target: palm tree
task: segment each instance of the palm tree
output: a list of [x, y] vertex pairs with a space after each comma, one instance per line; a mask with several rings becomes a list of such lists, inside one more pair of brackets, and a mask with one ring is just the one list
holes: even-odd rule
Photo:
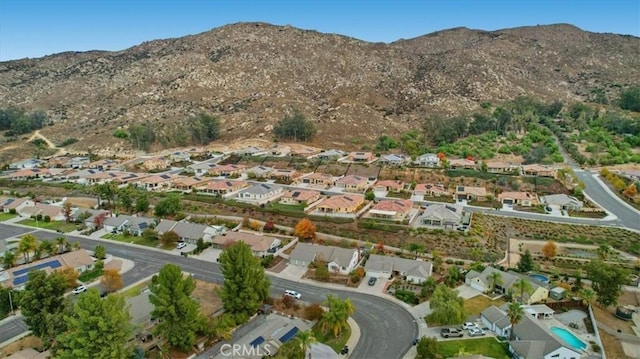
[[589, 288], [584, 288], [586, 289], [582, 289], [579, 293], [579, 295], [582, 299], [584, 304], [588, 306], [590, 306], [595, 302], [596, 298], [596, 292]]
[[297, 333], [296, 338], [299, 342], [300, 344], [300, 348], [306, 353], [309, 348], [309, 353], [308, 358], [311, 358], [311, 353], [310, 349], [312, 344], [316, 343], [317, 341], [313, 334], [310, 330], [306, 330], [308, 331], [302, 331]]
[[36, 250], [38, 245], [38, 241], [36, 237], [30, 234], [25, 234], [20, 240], [18, 247], [19, 252], [23, 254], [25, 260], [25, 264], [30, 262], [29, 252], [30, 253]]
[[11, 268], [15, 265], [16, 261], [16, 256], [14, 252], [10, 251], [6, 251], [4, 254], [3, 259], [3, 264], [5, 268], [6, 269]]
[[519, 297], [520, 303], [524, 303], [524, 295], [525, 293], [531, 295], [534, 291], [533, 287], [529, 281], [524, 278], [520, 278], [512, 285], [512, 289], [515, 289], [518, 294], [519, 292]]
[[39, 247], [39, 251], [43, 254], [47, 254], [45, 255], [50, 256], [54, 251], [54, 247], [52, 242], [47, 240], [43, 240], [45, 241], [40, 242]]
[[511, 302], [507, 310], [507, 315], [509, 318], [511, 324], [510, 335], [510, 340], [514, 340], [514, 333], [515, 325], [523, 319], [524, 315], [524, 310], [520, 303], [513, 301], [515, 302]]
[[55, 239], [56, 244], [58, 247], [58, 254], [64, 253], [65, 246], [65, 242], [67, 241], [65, 237], [60, 236]]
[[502, 285], [503, 281], [501, 273], [498, 271], [493, 271], [489, 276], [488, 278], [489, 282], [489, 289], [490, 293], [494, 293], [495, 291], [495, 286], [498, 285]]
[[341, 299], [332, 295], [328, 295], [327, 299], [324, 304], [328, 309], [323, 315], [321, 321], [321, 326], [322, 330], [327, 331], [331, 330], [336, 338], [339, 337], [343, 329], [347, 327], [347, 322], [350, 316], [354, 313], [355, 309], [349, 298], [341, 301]]

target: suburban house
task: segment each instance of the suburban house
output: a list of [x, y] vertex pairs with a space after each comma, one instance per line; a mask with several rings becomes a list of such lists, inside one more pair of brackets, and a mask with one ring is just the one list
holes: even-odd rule
[[212, 194], [220, 196], [235, 192], [247, 187], [248, 183], [244, 181], [234, 180], [211, 180], [205, 184], [207, 185], [195, 187], [198, 192]]
[[301, 176], [301, 173], [296, 170], [292, 169], [275, 169], [274, 171], [269, 174], [269, 178], [274, 180], [283, 181], [289, 183], [291, 183], [296, 182], [297, 178]]
[[210, 173], [209, 172], [209, 171], [217, 166], [218, 159], [213, 159], [190, 165], [186, 168], [193, 170], [193, 171], [196, 176], [202, 176]]
[[419, 155], [414, 162], [414, 164], [420, 167], [425, 167], [432, 168], [439, 167], [441, 162], [440, 159], [437, 154], [430, 153], [426, 153], [426, 154]]
[[485, 327], [489, 330], [493, 332], [498, 336], [503, 337], [509, 337], [510, 333], [511, 325], [509, 318], [506, 312], [496, 306], [492, 305], [481, 312], [480, 317], [481, 321]]
[[260, 166], [256, 166], [249, 168], [246, 172], [247, 176], [250, 178], [264, 179], [269, 177], [269, 176], [274, 170], [273, 168], [265, 166], [259, 165]]
[[97, 210], [89, 209], [87, 210], [78, 211], [74, 212], [74, 218], [76, 218], [83, 214], [87, 213], [91, 214], [83, 221], [84, 226], [90, 229], [99, 229], [103, 227], [104, 221], [107, 218], [111, 215], [111, 212], [107, 210], [103, 210], [99, 209]]
[[102, 170], [111, 170], [118, 166], [121, 162], [120, 160], [108, 159], [101, 159], [103, 160], [99, 160], [89, 163], [87, 166], [88, 168]]
[[360, 260], [360, 254], [359, 249], [349, 248], [344, 248], [305, 243], [298, 243], [289, 256], [289, 263], [297, 266], [308, 267], [313, 261], [321, 261], [326, 262], [329, 271], [347, 275], [353, 271], [356, 267]]
[[209, 169], [208, 174], [212, 176], [222, 176], [226, 177], [231, 176], [240, 176], [246, 168], [247, 166], [243, 165], [231, 164], [225, 165], [219, 165]]
[[211, 179], [200, 177], [187, 177], [185, 176], [174, 181], [171, 185], [173, 189], [182, 191], [187, 192], [191, 191], [195, 188], [203, 185], [207, 183]]
[[291, 152], [291, 147], [289, 146], [284, 145], [276, 143], [269, 150], [269, 154], [273, 156], [279, 156], [281, 157], [289, 155]]
[[430, 197], [451, 196], [450, 192], [444, 185], [440, 184], [436, 184], [426, 183], [427, 184], [420, 183], [422, 184], [417, 184], [413, 192], [415, 196]]
[[7, 178], [13, 180], [24, 180], [51, 177], [51, 170], [44, 168], [34, 168], [30, 169], [21, 169], [2, 177]]
[[548, 177], [555, 178], [556, 174], [556, 170], [552, 167], [544, 165], [534, 164], [528, 165], [522, 165], [521, 169], [522, 175], [527, 176]]
[[110, 182], [114, 182], [118, 185], [126, 185], [130, 183], [134, 183], [142, 178], [148, 176], [148, 174], [140, 174], [127, 172], [113, 171], [108, 171], [104, 172], [98, 172], [90, 175], [86, 177], [88, 184], [102, 184]]
[[335, 161], [347, 155], [347, 153], [341, 150], [331, 149], [326, 151], [318, 153], [315, 157], [321, 160], [331, 161]]
[[421, 225], [447, 228], [448, 227], [454, 228], [462, 222], [464, 212], [462, 206], [451, 204], [432, 204], [427, 207], [419, 218], [419, 222]]
[[22, 217], [28, 218], [33, 217], [40, 215], [42, 218], [49, 217], [51, 221], [64, 221], [66, 220], [64, 211], [62, 206], [53, 205], [42, 203], [35, 203], [32, 205], [28, 205], [22, 206], [16, 210], [18, 214]]
[[383, 165], [392, 166], [402, 166], [410, 162], [410, 158], [406, 156], [397, 154], [388, 154], [386, 155], [382, 155], [379, 159], [379, 163]]
[[238, 199], [246, 201], [259, 202], [263, 203], [268, 201], [282, 194], [283, 190], [282, 187], [270, 184], [260, 183], [243, 190], [237, 194]]
[[74, 158], [69, 158], [64, 165], [64, 167], [72, 168], [76, 169], [80, 168], [84, 168], [88, 166], [90, 162], [91, 162], [89, 157], [72, 157]]
[[393, 192], [397, 193], [402, 191], [404, 190], [406, 185], [405, 183], [401, 181], [391, 180], [384, 180], [380, 181], [377, 181], [374, 186], [373, 189], [374, 191], [387, 192]]
[[281, 204], [292, 205], [302, 205], [307, 206], [317, 201], [321, 198], [320, 192], [312, 190], [297, 189], [295, 190], [289, 190], [284, 192], [279, 201]]
[[157, 175], [152, 175], [142, 178], [135, 182], [136, 187], [150, 191], [157, 191], [168, 190], [172, 188], [173, 183], [184, 178], [184, 176], [173, 174], [159, 174]]
[[345, 194], [343, 195], [336, 195], [329, 197], [325, 199], [316, 207], [318, 211], [324, 214], [355, 214], [362, 205], [364, 205], [365, 198], [364, 195], [350, 194]]
[[6, 270], [0, 278], [1, 284], [9, 288], [20, 289], [25, 285], [28, 280], [28, 275], [31, 270], [43, 270], [49, 273], [56, 270], [62, 270], [68, 268], [74, 269], [79, 273], [92, 269], [94, 264], [93, 258], [84, 250], [80, 249], [59, 255], [52, 256], [26, 264], [17, 266]]
[[143, 217], [124, 215], [120, 215], [116, 217], [106, 217], [103, 222], [103, 229], [108, 233], [122, 233], [127, 230], [132, 235], [137, 236], [141, 236], [143, 231], [154, 226], [157, 221], [153, 218]]
[[166, 158], [156, 157], [158, 158], [151, 158], [143, 161], [141, 165], [145, 169], [149, 171], [154, 171], [163, 170], [169, 168], [171, 164], [170, 160]]
[[486, 267], [482, 273], [472, 270], [467, 273], [465, 277], [465, 283], [471, 287], [484, 293], [489, 292], [491, 288], [489, 288], [491, 282], [490, 277], [493, 272], [497, 272], [500, 274], [502, 283], [494, 283], [494, 288], [495, 292], [504, 294], [511, 290], [514, 283], [521, 279], [526, 279], [531, 285], [534, 291], [530, 294], [525, 294], [525, 300], [523, 304], [531, 304], [540, 302], [548, 298], [549, 294], [549, 290], [543, 284], [536, 281], [527, 276], [518, 274], [514, 272], [504, 272], [492, 267]]
[[503, 192], [498, 195], [498, 199], [502, 204], [507, 205], [532, 206], [538, 203], [537, 197], [533, 194], [526, 192], [517, 191], [515, 192]]
[[31, 158], [33, 159], [28, 159], [12, 163], [9, 165], [9, 169], [31, 169], [40, 167], [42, 163], [42, 161], [38, 159], [35, 159]]
[[348, 156], [348, 161], [358, 163], [368, 163], [373, 161], [376, 159], [375, 155], [371, 152], [350, 152]]
[[183, 151], [178, 151], [174, 152], [169, 155], [169, 159], [173, 162], [187, 162], [191, 161], [191, 154], [187, 152]]
[[384, 200], [379, 202], [371, 209], [367, 212], [367, 217], [384, 219], [387, 220], [400, 221], [409, 220], [411, 212], [414, 203], [410, 200], [393, 199], [391, 200]]
[[66, 164], [70, 159], [71, 158], [64, 156], [60, 157], [54, 157], [47, 160], [46, 161], [46, 166], [50, 168], [60, 168], [65, 167]]
[[550, 205], [557, 206], [564, 210], [570, 210], [579, 211], [583, 208], [584, 203], [576, 198], [565, 194], [554, 194], [552, 195], [542, 196], [541, 199], [544, 204]]
[[311, 158], [318, 154], [319, 150], [315, 148], [311, 147], [301, 146], [297, 146], [299, 147], [293, 148], [290, 151], [289, 156], [293, 157], [310, 159]]
[[226, 246], [234, 244], [238, 242], [243, 242], [249, 246], [255, 256], [262, 257], [275, 253], [281, 244], [281, 240], [275, 237], [247, 232], [229, 232], [224, 235], [217, 235], [212, 239], [213, 247], [222, 249], [226, 248]]
[[419, 284], [424, 282], [432, 275], [432, 266], [431, 262], [425, 261], [421, 261], [390, 256], [384, 256], [375, 254], [371, 254], [365, 265], [366, 276], [389, 279], [395, 276], [399, 276], [408, 282]]
[[487, 172], [492, 173], [511, 173], [518, 170], [518, 166], [513, 164], [508, 163], [501, 161], [486, 161], [485, 163], [487, 171]]
[[309, 184], [310, 186], [326, 188], [334, 186], [335, 180], [334, 176], [318, 172], [311, 173], [313, 174], [302, 177], [302, 184]]
[[252, 146], [245, 148], [235, 151], [234, 153], [239, 156], [264, 156], [269, 154], [269, 150], [261, 148], [255, 146]]
[[542, 358], [540, 359], [575, 358], [582, 358], [582, 353], [573, 348], [566, 345], [566, 341], [556, 335], [539, 320], [533, 319], [526, 315], [521, 322], [515, 325], [514, 329], [515, 340], [509, 342], [509, 350], [515, 358], [519, 359]]
[[476, 165], [475, 161], [467, 159], [452, 159], [450, 160], [449, 161], [449, 168], [453, 170], [468, 169], [476, 169]]
[[335, 181], [335, 186], [341, 188], [342, 188], [346, 191], [355, 192], [364, 192], [367, 188], [368, 184], [368, 180], [367, 178], [355, 175], [347, 175]]
[[155, 229], [159, 236], [167, 232], [172, 231], [176, 233], [182, 241], [195, 244], [199, 238], [206, 242], [210, 242], [214, 235], [215, 236], [221, 234], [218, 228], [201, 224], [174, 221], [172, 220], [162, 219]]
[[468, 200], [485, 201], [487, 198], [487, 193], [485, 187], [459, 186], [456, 187], [455, 199], [460, 200]]
[[3, 204], [2, 208], [4, 213], [10, 213], [13, 209], [17, 214], [18, 211], [27, 206], [31, 207], [35, 205], [35, 202], [31, 198], [27, 197], [23, 197], [19, 198], [10, 198], [6, 200]]

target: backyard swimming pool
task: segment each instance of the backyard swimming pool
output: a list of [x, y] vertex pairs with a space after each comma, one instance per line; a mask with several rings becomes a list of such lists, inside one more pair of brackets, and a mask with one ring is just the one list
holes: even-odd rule
[[545, 276], [541, 274], [530, 274], [529, 276], [534, 279], [539, 281], [543, 283], [548, 283], [549, 281], [548, 277]]
[[569, 331], [565, 329], [558, 327], [553, 326], [549, 329], [555, 334], [561, 338], [564, 342], [570, 346], [575, 349], [582, 350], [586, 349], [587, 345]]

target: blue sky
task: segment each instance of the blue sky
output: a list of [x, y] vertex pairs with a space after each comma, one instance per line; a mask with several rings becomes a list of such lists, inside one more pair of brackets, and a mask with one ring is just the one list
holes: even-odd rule
[[0, 0], [0, 61], [29, 57], [37, 57], [65, 51], [108, 50], [121, 50], [146, 41], [162, 38], [179, 37], [206, 31], [226, 24], [248, 21], [260, 21], [346, 35], [368, 41], [389, 42], [402, 38], [410, 38], [436, 31], [461, 26], [475, 29], [492, 30], [520, 26], [559, 23], [571, 23], [587, 31], [640, 35], [640, 2], [636, 0], [611, 0], [605, 1], [583, 0], [501, 0], [398, 0], [394, 1], [304, 0], [273, 1], [225, 0], [214, 1], [202, 0]]

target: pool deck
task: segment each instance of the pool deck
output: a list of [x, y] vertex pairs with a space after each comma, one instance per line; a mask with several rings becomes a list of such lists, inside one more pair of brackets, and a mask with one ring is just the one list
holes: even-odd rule
[[[587, 332], [586, 328], [583, 321], [588, 315], [582, 311], [578, 310], [570, 310], [564, 313], [556, 314], [555, 313], [552, 319], [543, 320], [539, 321], [551, 332], [551, 328], [553, 326], [564, 329], [571, 333], [581, 341], [587, 345], [585, 351], [589, 352], [589, 343], [592, 341], [597, 342], [596, 336]], [[577, 328], [568, 327], [570, 323], [577, 323]]]

